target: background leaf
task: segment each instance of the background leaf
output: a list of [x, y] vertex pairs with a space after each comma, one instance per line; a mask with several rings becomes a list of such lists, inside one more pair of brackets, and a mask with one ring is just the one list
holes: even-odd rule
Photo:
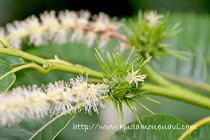
[[198, 139], [199, 140], [209, 140], [210, 138], [210, 123], [206, 124], [200, 127], [192, 132], [192, 136]]
[[[159, 115], [154, 115], [145, 117], [140, 121], [142, 121], [142, 125], [149, 128], [149, 127], [153, 126], [157, 127], [157, 129], [134, 129], [126, 130], [124, 131], [123, 129], [118, 131], [112, 136], [111, 136], [110, 140], [177, 140], [178, 138], [185, 130], [180, 128], [187, 125], [184, 121], [180, 120], [179, 119], [169, 115], [161, 114], [157, 114]], [[139, 125], [138, 122], [131, 122], [133, 123], [129, 123], [126, 127], [128, 127], [132, 128], [132, 125]], [[195, 140], [192, 136], [188, 135], [184, 140]], [[169, 125], [171, 125], [174, 127], [179, 127], [174, 129], [173, 128], [169, 129], [167, 129], [167, 128]], [[158, 126], [161, 127], [166, 127], [166, 128], [166, 129], [158, 129]]]
[[[67, 114], [58, 118], [50, 123], [46, 126], [44, 125], [48, 124], [46, 123], [53, 119], [52, 117], [46, 117], [42, 119], [38, 120], [26, 120], [22, 122], [18, 125], [14, 125], [10, 127], [8, 127], [0, 128], [0, 140], [29, 140], [27, 139], [36, 140], [53, 140], [60, 132], [60, 131], [64, 129], [68, 124], [75, 116], [74, 114]], [[34, 136], [33, 137], [33, 138], [30, 137]], [[41, 132], [40, 130], [41, 128]]]
[[198, 15], [191, 13], [185, 13], [187, 14], [179, 13], [174, 13], [176, 14], [171, 14], [169, 17], [169, 24], [175, 24], [176, 22], [180, 22], [182, 31], [174, 37], [169, 40], [172, 49], [177, 49], [182, 51], [189, 52], [193, 54], [193, 56], [187, 58], [190, 60], [186, 61], [180, 60], [170, 56], [166, 56], [162, 57], [161, 58], [160, 60], [155, 62], [154, 64], [161, 72], [165, 72], [170, 74], [179, 75], [179, 76], [188, 78], [209, 83], [210, 83], [209, 79], [210, 73], [210, 68], [207, 62], [207, 59], [209, 59], [210, 53], [210, 40], [208, 39], [210, 34], [209, 33], [210, 28], [209, 23], [210, 19], [209, 15]]
[[12, 56], [2, 55], [0, 53], [0, 59], [5, 61], [9, 64], [19, 64], [25, 62], [20, 58]]
[[[0, 81], [0, 91], [4, 91], [10, 88], [15, 81], [16, 79], [16, 77], [14, 73], [12, 73], [2, 79]], [[5, 61], [0, 59], [0, 77], [6, 73], [12, 70], [12, 67]]]

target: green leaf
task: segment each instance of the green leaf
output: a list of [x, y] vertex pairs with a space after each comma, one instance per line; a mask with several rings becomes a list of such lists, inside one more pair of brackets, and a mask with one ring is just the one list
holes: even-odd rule
[[12, 56], [2, 55], [0, 53], [0, 59], [5, 61], [10, 64], [19, 64], [25, 62], [20, 58]]
[[[181, 129], [181, 127], [186, 127], [187, 124], [183, 121], [176, 118], [175, 117], [164, 114], [157, 114], [159, 115], [154, 115], [145, 117], [141, 120], [142, 124], [142, 126], [140, 126], [138, 122], [134, 122], [130, 123], [125, 127], [118, 131], [113, 135], [111, 136], [109, 140], [177, 140], [180, 135], [185, 131], [185, 129]], [[189, 135], [183, 140], [196, 140], [190, 135]], [[165, 129], [162, 127], [169, 128], [169, 127], [172, 129]], [[156, 129], [151, 129], [152, 127], [156, 127]], [[143, 127], [147, 127], [147, 129], [143, 129]]]
[[46, 117], [42, 119], [38, 120], [26, 120], [22, 122], [18, 125], [14, 125], [10, 127], [4, 128], [0, 128], [0, 140], [29, 140], [53, 140], [70, 122], [75, 116], [75, 114], [68, 114], [64, 115], [60, 115], [54, 118], [50, 117]]
[[193, 137], [198, 139], [199, 140], [210, 140], [210, 123], [209, 123], [207, 124], [206, 124], [193, 131], [192, 134]]
[[[0, 91], [4, 91], [7, 90], [12, 86], [16, 79], [16, 77], [14, 73], [12, 73], [2, 79], [0, 79]], [[12, 70], [12, 67], [5, 61], [0, 59], [0, 77], [6, 73]]]

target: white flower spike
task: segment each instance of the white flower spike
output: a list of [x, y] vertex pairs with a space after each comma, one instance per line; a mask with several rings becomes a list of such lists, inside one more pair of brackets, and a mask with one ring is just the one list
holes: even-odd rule
[[42, 88], [39, 88], [35, 86], [30, 87], [26, 88], [26, 87], [21, 88], [19, 87], [6, 94], [0, 94], [0, 126], [11, 125], [17, 123], [25, 119], [39, 119], [47, 115], [57, 115], [65, 111], [69, 110], [69, 114], [70, 113], [78, 110], [72, 110], [74, 106], [82, 103], [85, 110], [91, 113], [91, 109], [98, 113], [98, 106], [103, 107], [103, 102], [99, 99], [108, 93], [108, 87], [104, 84], [88, 84], [86, 79], [85, 81], [82, 76], [75, 79], [71, 79], [70, 83], [66, 83], [63, 81], [58, 81], [53, 84], [51, 83], [46, 86]]
[[[61, 11], [57, 17], [55, 11], [45, 12], [40, 15], [40, 19], [34, 16], [32, 16], [23, 21], [17, 21], [12, 24], [8, 24], [4, 33], [1, 28], [0, 36], [4, 37], [8, 41], [14, 46], [21, 50], [23, 41], [25, 41], [25, 43], [32, 44], [38, 47], [39, 46], [48, 43], [48, 41], [53, 41], [56, 43], [64, 43], [70, 41], [80, 41], [83, 39], [87, 42], [88, 46], [92, 46], [96, 39], [98, 33], [102, 37], [107, 35], [106, 31], [107, 32], [116, 32], [119, 27], [119, 23], [111, 20], [108, 16], [101, 12], [98, 16], [94, 16], [92, 21], [90, 18], [90, 12], [86, 11], [75, 12], [66, 10], [67, 11]], [[107, 39], [111, 39], [110, 35]]]

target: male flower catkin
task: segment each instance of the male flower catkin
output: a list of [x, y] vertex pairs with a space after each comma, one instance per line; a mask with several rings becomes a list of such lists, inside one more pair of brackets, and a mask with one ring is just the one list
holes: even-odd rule
[[0, 36], [5, 38], [8, 41], [14, 46], [19, 49], [23, 49], [24, 43], [31, 45], [38, 46], [48, 43], [50, 41], [57, 43], [62, 43], [80, 41], [80, 42], [85, 41], [88, 46], [92, 46], [98, 38], [97, 39], [98, 34], [101, 38], [99, 38], [99, 46], [102, 47], [112, 38], [112, 33], [116, 33], [119, 28], [121, 24], [120, 22], [116, 22], [116, 20], [111, 19], [107, 14], [101, 13], [92, 17], [88, 11], [83, 11], [77, 12], [71, 11], [65, 10], [67, 11], [61, 11], [57, 16], [55, 11], [45, 12], [38, 18], [36, 16], [32, 16], [22, 21], [15, 21], [14, 23], [6, 25], [6, 28], [0, 28]]
[[[19, 87], [12, 90], [11, 92], [2, 94], [0, 96], [0, 126], [11, 125], [17, 123], [25, 119], [38, 119], [42, 118], [47, 115], [57, 115], [63, 112], [68, 111], [70, 113], [79, 110], [84, 109], [89, 112], [90, 112], [92, 108], [95, 112], [99, 112], [97, 108], [99, 106], [103, 107], [101, 99], [105, 95], [106, 95], [108, 91], [108, 87], [104, 84], [88, 84], [86, 79], [85, 81], [81, 75], [78, 78], [70, 80], [70, 83], [66, 83], [63, 81], [58, 81], [53, 84], [51, 83], [44, 87], [40, 88], [33, 86], [28, 88], [24, 87], [23, 88]], [[79, 105], [81, 103], [83, 107], [78, 108], [75, 110], [75, 106]]]

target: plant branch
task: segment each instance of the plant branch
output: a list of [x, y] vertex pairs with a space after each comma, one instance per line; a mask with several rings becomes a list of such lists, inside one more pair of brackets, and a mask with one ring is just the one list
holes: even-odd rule
[[149, 64], [145, 64], [142, 68], [145, 74], [155, 83], [162, 86], [166, 86], [167, 87], [171, 85], [173, 83], [170, 82], [159, 74], [158, 72], [154, 70], [152, 66]]
[[193, 80], [180, 77], [173, 75], [162, 73], [163, 76], [167, 78], [176, 82], [178, 82], [186, 85], [200, 89], [205, 90], [209, 92], [210, 92], [210, 85], [205, 83], [199, 82]]
[[33, 55], [28, 53], [15, 48], [0, 48], [0, 54], [3, 54], [13, 56], [19, 57], [29, 61], [35, 62], [35, 63], [43, 65], [49, 65], [48, 59], [47, 61], [46, 59]]
[[[42, 64], [42, 67], [36, 64], [32, 64], [23, 66], [16, 69], [16, 71], [19, 70], [27, 68], [34, 68], [38, 70], [43, 73], [45, 73], [49, 72], [53, 70], [57, 70], [76, 74], [88, 74], [88, 76], [93, 77], [99, 79], [103, 79], [104, 77], [103, 73], [99, 72], [96, 71], [89, 68], [78, 65], [74, 65], [65, 61], [61, 60], [60, 61], [58, 60], [54, 61], [45, 59], [31, 54], [29, 54], [20, 50], [8, 48], [0, 48], [0, 53], [8, 55], [16, 56], [40, 64]], [[148, 76], [160, 84], [164, 84], [165, 86], [170, 84], [170, 86], [168, 87], [164, 87], [147, 84], [145, 84], [144, 89], [148, 91], [151, 94], [167, 97], [174, 99], [180, 100], [193, 104], [204, 107], [210, 109], [210, 100], [209, 98], [178, 87], [173, 85], [169, 82], [163, 78], [163, 80], [159, 80], [157, 75], [154, 74], [154, 72], [150, 74], [148, 68], [145, 74], [149, 74]], [[44, 64], [49, 64], [49, 67], [43, 67]]]
[[3, 37], [0, 37], [0, 43], [4, 46], [2, 47], [11, 48], [15, 48], [7, 42]]
[[103, 79], [103, 73], [98, 72], [89, 68], [78, 65], [75, 65], [71, 67], [67, 65], [65, 65], [61, 63], [55, 62], [51, 62], [51, 70], [55, 70], [67, 72], [75, 74], [88, 74], [88, 76], [96, 78]]
[[25, 64], [14, 68], [10, 71], [4, 74], [0, 77], [0, 80], [4, 78], [9, 75], [9, 74], [14, 73], [21, 70], [31, 68], [35, 69], [41, 73], [45, 74], [49, 73], [49, 70], [44, 69], [44, 68], [39, 65], [35, 63], [28, 63], [30, 64]]
[[180, 89], [175, 87], [169, 88], [158, 86], [153, 85], [149, 84], [144, 84], [144, 90], [147, 90], [149, 94], [151, 94], [161, 96], [167, 97], [172, 99], [176, 99], [182, 101], [183, 101], [196, 105], [209, 109], [210, 109], [210, 98], [205, 96], [200, 95], [196, 93], [186, 90]]
[[[0, 54], [2, 54], [19, 57], [24, 59], [27, 60], [34, 62], [36, 65], [32, 64], [25, 66], [19, 67], [14, 71], [16, 72], [19, 70], [29, 68], [34, 68], [38, 70], [40, 70], [41, 73], [47, 73], [53, 70], [57, 70], [61, 71], [68, 72], [76, 74], [87, 74], [92, 77], [98, 78], [99, 76], [102, 80], [103, 76], [103, 74], [88, 68], [80, 65], [74, 65], [68, 62], [61, 60], [49, 60], [33, 55], [22, 51], [14, 48], [0, 48]], [[37, 64], [39, 64], [43, 65], [41, 66], [43, 67], [39, 66], [38, 68], [38, 65]]]

